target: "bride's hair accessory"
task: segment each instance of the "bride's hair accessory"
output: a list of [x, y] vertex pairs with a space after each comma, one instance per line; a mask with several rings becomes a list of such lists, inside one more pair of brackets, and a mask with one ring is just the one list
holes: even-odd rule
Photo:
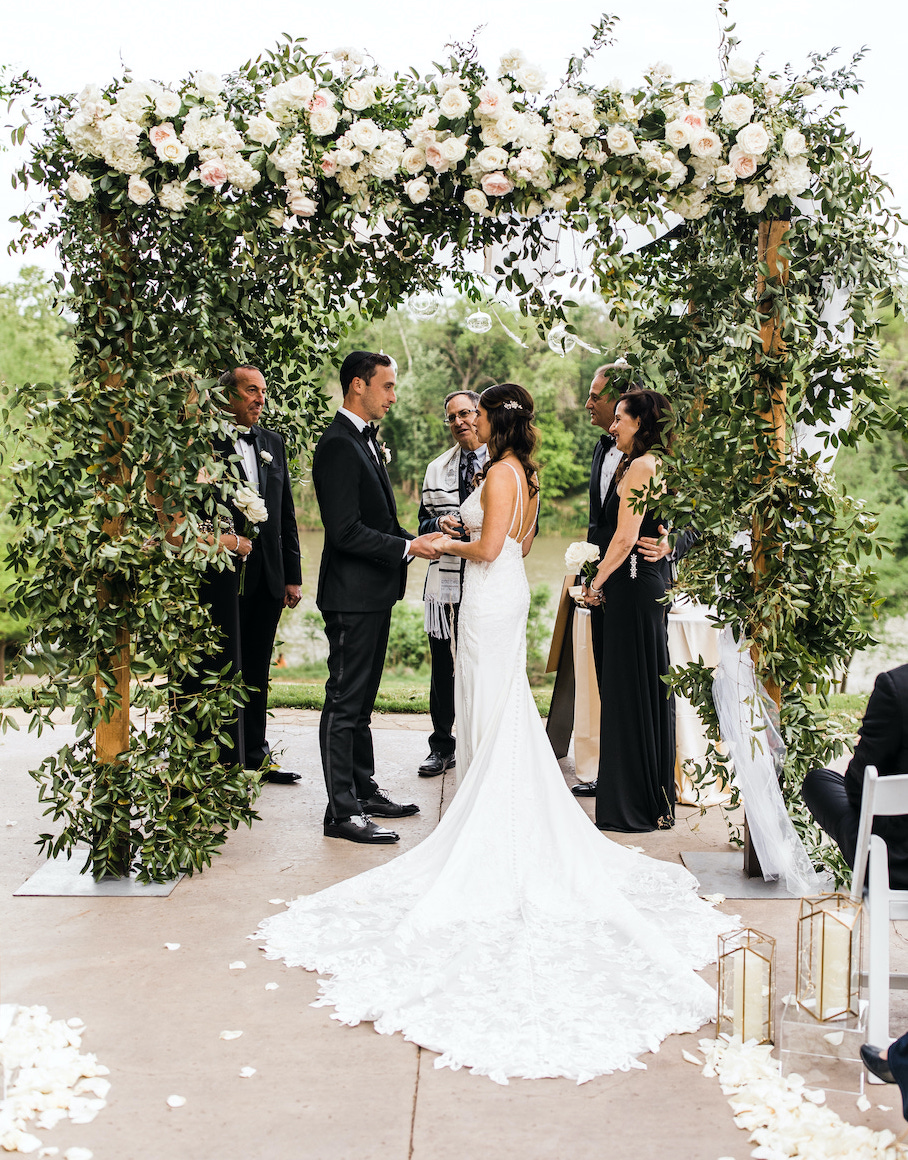
[[528, 411], [518, 402], [514, 400], [507, 400], [502, 403], [502, 408], [511, 411], [515, 411], [519, 414], [528, 417], [531, 421], [534, 417], [533, 411]]
[[503, 403], [503, 407], [510, 410], [513, 409], [520, 410], [520, 405], [515, 401], [510, 400]]

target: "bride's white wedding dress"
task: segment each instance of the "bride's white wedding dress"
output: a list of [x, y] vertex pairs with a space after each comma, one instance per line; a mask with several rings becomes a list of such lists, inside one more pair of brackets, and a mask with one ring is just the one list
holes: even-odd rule
[[[580, 1082], [614, 1070], [645, 1066], [636, 1059], [672, 1033], [693, 1031], [715, 1017], [716, 993], [694, 971], [716, 958], [718, 933], [738, 925], [696, 896], [695, 881], [686, 870], [625, 849], [599, 832], [567, 788], [531, 695], [525, 670], [528, 588], [520, 543], [508, 536], [497, 560], [466, 565], [459, 625], [456, 677], [459, 789], [437, 827], [421, 844], [380, 866], [294, 903], [258, 928], [266, 956], [322, 973], [320, 1005], [334, 1005], [334, 1017], [351, 1026], [368, 1019], [380, 1033], [401, 1032], [408, 1039], [440, 1054], [434, 1066], [464, 1067], [503, 1083], [510, 1077], [568, 1077]], [[475, 540], [483, 523], [478, 490], [462, 506], [462, 518]]]

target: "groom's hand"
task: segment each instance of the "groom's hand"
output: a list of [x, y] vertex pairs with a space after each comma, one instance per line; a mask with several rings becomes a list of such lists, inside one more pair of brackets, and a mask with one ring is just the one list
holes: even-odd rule
[[431, 533], [417, 537], [409, 542], [408, 547], [408, 554], [412, 556], [430, 560], [437, 559], [440, 554], [435, 545], [443, 537], [438, 533]]

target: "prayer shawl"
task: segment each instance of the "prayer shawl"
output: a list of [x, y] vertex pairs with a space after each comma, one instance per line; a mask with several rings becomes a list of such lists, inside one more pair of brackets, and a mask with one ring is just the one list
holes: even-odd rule
[[[462, 578], [465, 561], [453, 555], [442, 555], [440, 559], [429, 563], [424, 592], [425, 611], [424, 624], [427, 633], [437, 639], [450, 639], [450, 607], [460, 603]], [[426, 470], [422, 494], [422, 505], [430, 516], [439, 517], [460, 511], [459, 484], [461, 449], [458, 445], [444, 452], [429, 464]]]

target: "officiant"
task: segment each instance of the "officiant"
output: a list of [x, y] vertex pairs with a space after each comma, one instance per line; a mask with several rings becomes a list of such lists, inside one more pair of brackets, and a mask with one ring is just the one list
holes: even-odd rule
[[[439, 560], [430, 562], [424, 587], [425, 627], [429, 641], [431, 659], [430, 714], [433, 728], [429, 740], [429, 755], [418, 769], [419, 777], [436, 777], [455, 765], [454, 711], [454, 653], [465, 560], [444, 554]], [[460, 505], [474, 487], [476, 477], [487, 461], [486, 445], [481, 443], [475, 429], [479, 395], [471, 390], [448, 393], [444, 400], [445, 421], [456, 444], [431, 462], [426, 469], [418, 518], [419, 535], [438, 531], [465, 539], [459, 513]]]

